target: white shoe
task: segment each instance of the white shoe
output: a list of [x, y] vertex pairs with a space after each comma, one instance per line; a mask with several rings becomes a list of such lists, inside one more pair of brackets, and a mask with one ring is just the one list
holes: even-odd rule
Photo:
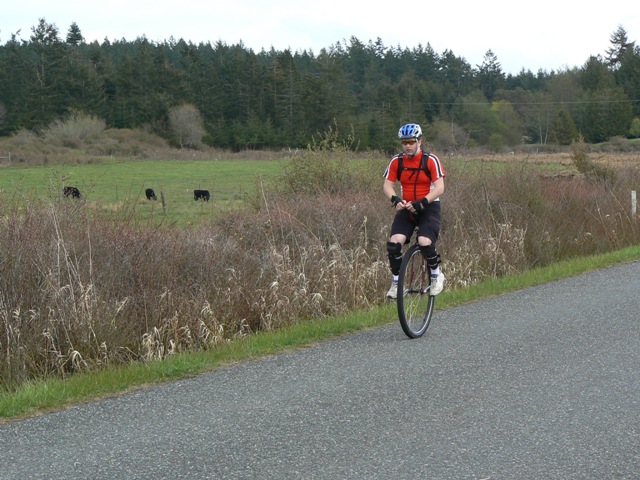
[[392, 299], [396, 299], [397, 297], [397, 291], [398, 285], [397, 281], [393, 281], [391, 286], [386, 295], [387, 298]]
[[445, 281], [445, 277], [441, 272], [436, 276], [431, 276], [431, 284], [430, 295], [435, 296], [442, 292], [444, 285]]

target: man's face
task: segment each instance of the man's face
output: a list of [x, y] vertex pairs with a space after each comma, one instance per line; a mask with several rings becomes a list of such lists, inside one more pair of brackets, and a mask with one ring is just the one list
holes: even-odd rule
[[421, 140], [413, 139], [402, 140], [403, 151], [406, 155], [410, 156], [414, 156], [417, 152], [421, 144]]

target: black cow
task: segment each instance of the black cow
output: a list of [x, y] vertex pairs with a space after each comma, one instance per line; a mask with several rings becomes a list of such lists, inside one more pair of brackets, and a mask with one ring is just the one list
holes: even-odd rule
[[150, 199], [157, 200], [157, 197], [153, 189], [151, 188], [147, 188], [145, 191], [146, 196], [147, 200], [152, 200]]
[[210, 197], [210, 192], [207, 190], [194, 190], [194, 200], [196, 201], [198, 200], [209, 201]]
[[63, 193], [65, 197], [80, 198], [81, 194], [78, 188], [69, 186], [65, 186], [63, 190]]

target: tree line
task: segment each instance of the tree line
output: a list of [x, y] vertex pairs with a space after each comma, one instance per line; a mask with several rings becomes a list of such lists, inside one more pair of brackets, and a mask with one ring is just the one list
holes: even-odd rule
[[[337, 125], [358, 141], [359, 149], [394, 149], [397, 127], [405, 121], [421, 122], [428, 137], [444, 149], [484, 145], [496, 150], [520, 144], [569, 144], [581, 134], [586, 142], [597, 143], [616, 137], [640, 137], [640, 48], [633, 43], [622, 26], [612, 33], [605, 55], [594, 54], [581, 66], [558, 71], [522, 70], [517, 75], [505, 74], [496, 55], [488, 49], [481, 65], [473, 66], [450, 50], [437, 54], [429, 44], [412, 48], [388, 47], [379, 39], [365, 43], [354, 37], [314, 53], [310, 51], [253, 51], [242, 44], [230, 45], [223, 42], [193, 44], [182, 39], [153, 42], [142, 36], [133, 41], [120, 40], [86, 43], [78, 24], [72, 23], [64, 39], [56, 26], [41, 18], [26, 41], [14, 32], [0, 48], [0, 135], [6, 136], [23, 129], [36, 131], [65, 116], [80, 113], [101, 118], [109, 128], [148, 128], [180, 146], [197, 147], [198, 143], [237, 150], [307, 146], [313, 135]], [[181, 132], [176, 123], [185, 112], [198, 124], [196, 138]]]

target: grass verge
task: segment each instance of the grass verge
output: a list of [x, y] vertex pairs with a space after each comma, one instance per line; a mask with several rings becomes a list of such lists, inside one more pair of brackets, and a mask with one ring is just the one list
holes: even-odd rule
[[[387, 304], [369, 310], [353, 312], [345, 316], [299, 323], [276, 331], [261, 333], [222, 345], [215, 350], [177, 355], [164, 360], [109, 368], [100, 371], [76, 374], [64, 380], [56, 379], [28, 382], [15, 391], [0, 390], [0, 422], [47, 412], [83, 402], [121, 393], [153, 384], [184, 378], [236, 363], [311, 345], [319, 341], [353, 332], [396, 322], [395, 304]], [[441, 310], [493, 296], [581, 274], [593, 270], [640, 259], [640, 245], [601, 255], [577, 258], [512, 276], [488, 280], [464, 289], [443, 292], [438, 298], [437, 309]]]

